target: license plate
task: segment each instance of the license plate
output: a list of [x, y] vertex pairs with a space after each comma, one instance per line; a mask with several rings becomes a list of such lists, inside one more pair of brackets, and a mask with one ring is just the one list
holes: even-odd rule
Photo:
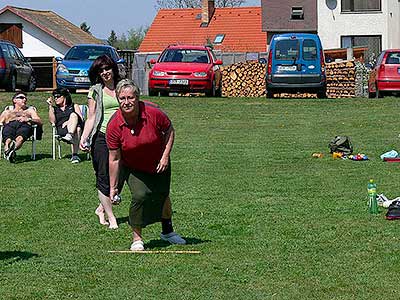
[[185, 79], [171, 79], [170, 81], [169, 79], [169, 84], [172, 85], [187, 85], [189, 84], [189, 80]]
[[278, 71], [296, 71], [296, 66], [278, 66]]
[[74, 77], [74, 82], [81, 83], [90, 83], [90, 81], [89, 77]]

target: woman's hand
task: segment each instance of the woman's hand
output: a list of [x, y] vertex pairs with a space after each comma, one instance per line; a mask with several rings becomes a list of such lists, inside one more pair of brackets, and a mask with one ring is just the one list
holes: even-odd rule
[[156, 171], [157, 173], [161, 173], [165, 171], [167, 169], [169, 162], [169, 158], [168, 156], [166, 157], [162, 157], [160, 161], [157, 166]]
[[110, 197], [111, 203], [114, 203], [114, 198], [117, 194], [118, 196], [118, 189], [116, 188], [110, 187]]
[[53, 106], [54, 105], [54, 101], [52, 97], [49, 97], [46, 101], [46, 102], [49, 106]]
[[84, 138], [82, 137], [79, 144], [80, 149], [85, 152], [89, 152], [90, 150], [90, 145], [87, 140], [87, 138]]

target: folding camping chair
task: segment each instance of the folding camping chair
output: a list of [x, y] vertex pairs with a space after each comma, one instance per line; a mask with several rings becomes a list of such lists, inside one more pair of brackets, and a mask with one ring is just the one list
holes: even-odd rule
[[[31, 141], [32, 146], [31, 155], [31, 159], [34, 160], [36, 159], [36, 143], [38, 135], [37, 134], [37, 124], [33, 124], [32, 126], [33, 130], [33, 134], [32, 135], [27, 141]], [[0, 159], [4, 158], [3, 157], [2, 149], [3, 143], [3, 132], [4, 124], [2, 123], [0, 123]], [[13, 109], [15, 108], [11, 105], [5, 107], [4, 111]], [[29, 107], [34, 109], [36, 112], [36, 107], [32, 106], [29, 106]]]
[[[52, 125], [52, 156], [54, 161], [56, 158], [56, 152], [58, 152], [58, 158], [61, 159], [61, 152], [62, 154], [61, 147], [61, 136], [57, 134], [56, 126], [53, 122]], [[88, 106], [86, 105], [79, 105], [79, 106], [84, 123], [85, 122], [87, 118], [88, 110]], [[87, 159], [90, 160], [90, 153], [87, 153]]]

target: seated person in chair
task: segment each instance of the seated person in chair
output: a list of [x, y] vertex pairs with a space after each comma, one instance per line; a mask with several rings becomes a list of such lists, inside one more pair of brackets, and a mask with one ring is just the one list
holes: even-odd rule
[[27, 106], [27, 94], [23, 92], [17, 92], [13, 97], [13, 106], [6, 109], [4, 111], [0, 116], [0, 123], [4, 124], [3, 133], [3, 141], [5, 145], [5, 150], [4, 154], [5, 158], [11, 162], [14, 162], [16, 157], [16, 151], [21, 148], [25, 141], [32, 136], [33, 132], [32, 124], [36, 124], [41, 126], [42, 122], [34, 107]]
[[53, 97], [50, 97], [46, 100], [49, 106], [49, 119], [51, 123], [55, 124], [57, 133], [62, 141], [71, 144], [72, 155], [71, 159], [71, 163], [79, 163], [80, 159], [78, 155], [80, 137], [83, 126], [83, 118], [78, 104], [73, 104], [71, 96], [67, 88], [59, 88], [53, 91]]

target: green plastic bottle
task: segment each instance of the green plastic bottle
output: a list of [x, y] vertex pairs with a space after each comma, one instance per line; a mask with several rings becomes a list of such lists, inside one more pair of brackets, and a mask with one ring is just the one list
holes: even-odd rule
[[377, 214], [378, 212], [377, 198], [376, 200], [377, 193], [376, 184], [374, 183], [373, 179], [370, 179], [367, 189], [368, 189], [368, 209], [369, 213], [373, 214]]

